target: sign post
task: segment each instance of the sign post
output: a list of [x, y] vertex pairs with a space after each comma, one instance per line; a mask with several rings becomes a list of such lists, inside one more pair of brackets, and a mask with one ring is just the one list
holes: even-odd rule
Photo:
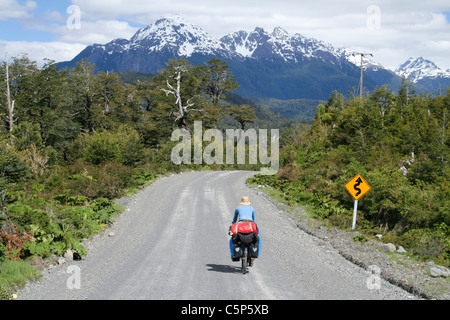
[[352, 229], [355, 229], [357, 212], [358, 200], [368, 192], [371, 188], [370, 186], [364, 179], [360, 174], [358, 174], [345, 185], [345, 186], [347, 190], [354, 199], [355, 200], [354, 205], [354, 207]]
[[356, 225], [357, 209], [358, 204], [358, 200], [355, 200], [354, 203], [354, 209], [353, 216], [352, 229], [354, 230]]

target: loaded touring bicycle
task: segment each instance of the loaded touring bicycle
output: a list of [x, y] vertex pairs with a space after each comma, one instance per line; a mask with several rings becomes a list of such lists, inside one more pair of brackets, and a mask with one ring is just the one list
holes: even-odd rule
[[252, 259], [258, 258], [260, 253], [261, 247], [261, 243], [259, 235], [258, 228], [255, 222], [249, 221], [241, 221], [230, 226], [229, 231], [229, 235], [231, 236], [230, 243], [230, 249], [232, 261], [236, 262], [241, 260], [242, 273], [245, 274], [247, 273], [247, 267], [252, 265]]

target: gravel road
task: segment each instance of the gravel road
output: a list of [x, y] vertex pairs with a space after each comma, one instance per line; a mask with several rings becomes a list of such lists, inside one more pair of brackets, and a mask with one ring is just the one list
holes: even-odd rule
[[[371, 273], [349, 261], [328, 243], [303, 231], [275, 204], [257, 190], [248, 188], [245, 184], [246, 179], [254, 174], [250, 172], [197, 172], [174, 175], [160, 179], [131, 198], [126, 209], [109, 229], [85, 243], [89, 254], [80, 261], [71, 261], [45, 270], [41, 282], [28, 283], [18, 294], [18, 299], [31, 300], [101, 299], [112, 300], [162, 299], [167, 300], [248, 300], [337, 299], [380, 300], [413, 300], [417, 297], [377, 277], [377, 273]], [[247, 275], [241, 275], [239, 262], [231, 262], [228, 243], [229, 239], [227, 232], [234, 210], [243, 195], [247, 195], [255, 208], [262, 244], [261, 256], [255, 262]]]

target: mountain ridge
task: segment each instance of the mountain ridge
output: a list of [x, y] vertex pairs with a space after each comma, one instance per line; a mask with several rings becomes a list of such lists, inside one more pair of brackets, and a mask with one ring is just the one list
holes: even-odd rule
[[[73, 68], [77, 62], [83, 59], [96, 64], [97, 70], [110, 71], [131, 71], [147, 73], [155, 73], [164, 68], [168, 59], [185, 58], [194, 64], [202, 64], [212, 57], [216, 57], [226, 60], [241, 86], [236, 92], [245, 96], [273, 97], [280, 99], [295, 99], [299, 98], [318, 99], [326, 99], [333, 90], [345, 92], [359, 90], [359, 73], [360, 63], [352, 55], [353, 51], [340, 47], [335, 49], [331, 44], [299, 34], [291, 35], [279, 25], [271, 33], [259, 27], [250, 32], [242, 30], [227, 34], [219, 39], [211, 36], [201, 28], [188, 22], [178, 14], [167, 17], [162, 17], [150, 25], [140, 29], [129, 39], [116, 39], [104, 45], [96, 44], [87, 47], [71, 61], [60, 63], [61, 68]], [[363, 66], [365, 70], [364, 90], [372, 90], [377, 86], [386, 84], [398, 90], [402, 80], [398, 74], [365, 57]], [[433, 90], [436, 81], [446, 80], [446, 76], [439, 78], [429, 77], [425, 74], [420, 78], [429, 81], [427, 89]]]

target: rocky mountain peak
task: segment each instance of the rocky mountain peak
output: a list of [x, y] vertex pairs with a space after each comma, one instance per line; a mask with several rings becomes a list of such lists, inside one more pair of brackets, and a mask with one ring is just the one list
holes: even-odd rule
[[272, 33], [272, 36], [277, 39], [283, 39], [283, 40], [288, 38], [289, 37], [289, 33], [284, 29], [282, 27], [276, 26], [278, 27], [275, 27]]
[[411, 57], [405, 62], [398, 67], [395, 71], [398, 75], [404, 77], [412, 82], [416, 82], [424, 78], [450, 78], [450, 70], [444, 70], [440, 68], [433, 62], [422, 57], [414, 58]]
[[139, 30], [131, 39], [132, 46], [144, 46], [149, 52], [168, 50], [179, 56], [190, 56], [194, 53], [212, 54], [221, 49], [221, 43], [216, 39], [212, 37], [201, 28], [188, 22], [178, 15], [161, 17], [152, 24]]

